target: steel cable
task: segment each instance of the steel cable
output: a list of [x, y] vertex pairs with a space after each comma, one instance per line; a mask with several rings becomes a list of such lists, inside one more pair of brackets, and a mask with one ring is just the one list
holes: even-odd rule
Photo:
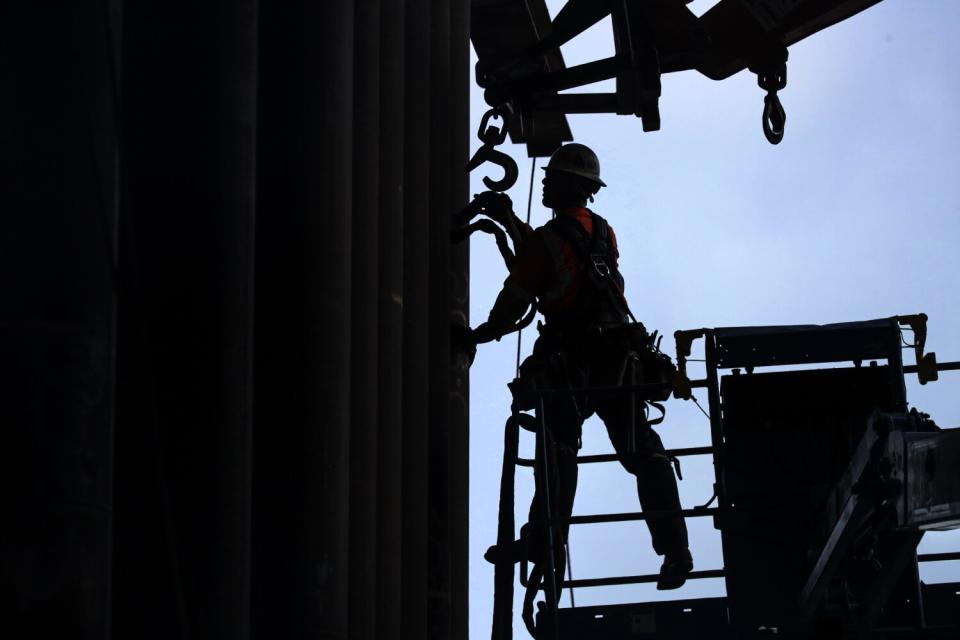
[[[532, 193], [536, 163], [536, 156], [531, 159], [531, 166], [528, 196], [528, 200], [526, 218], [526, 223], [529, 227], [531, 221]], [[516, 364], [515, 367], [515, 377], [519, 378], [520, 359], [523, 329], [521, 328], [517, 334]], [[519, 250], [519, 246], [514, 247], [515, 255]]]

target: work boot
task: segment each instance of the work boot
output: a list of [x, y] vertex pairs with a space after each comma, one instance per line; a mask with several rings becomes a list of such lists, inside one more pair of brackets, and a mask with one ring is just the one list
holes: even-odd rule
[[693, 561], [689, 549], [684, 549], [679, 553], [666, 554], [661, 568], [657, 585], [657, 590], [668, 590], [677, 589], [685, 583], [687, 575], [693, 570]]

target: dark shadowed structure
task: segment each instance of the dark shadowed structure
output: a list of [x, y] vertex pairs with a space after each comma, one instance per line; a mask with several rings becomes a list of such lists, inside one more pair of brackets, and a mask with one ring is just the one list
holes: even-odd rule
[[16, 0], [0, 8], [0, 212], [0, 291], [0, 472], [3, 490], [0, 559], [0, 633], [3, 637], [140, 638], [464, 638], [467, 626], [467, 370], [449, 357], [448, 324], [467, 310], [467, 255], [449, 245], [448, 217], [467, 199], [468, 119], [468, 3], [462, 0], [186, 3], [177, 1], [80, 0], [60, 6]]

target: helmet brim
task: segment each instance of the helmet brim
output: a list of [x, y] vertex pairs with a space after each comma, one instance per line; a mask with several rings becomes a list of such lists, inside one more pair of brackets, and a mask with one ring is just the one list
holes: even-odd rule
[[597, 184], [601, 187], [607, 187], [606, 183], [594, 176], [586, 172], [581, 172], [574, 169], [560, 168], [556, 168], [547, 166], [541, 168], [544, 172], [549, 171], [574, 175], [587, 179]]

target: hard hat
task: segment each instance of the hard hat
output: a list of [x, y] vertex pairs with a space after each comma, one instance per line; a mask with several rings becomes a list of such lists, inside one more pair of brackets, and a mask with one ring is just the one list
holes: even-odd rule
[[586, 178], [598, 184], [602, 187], [608, 186], [600, 178], [600, 169], [598, 157], [589, 147], [576, 143], [570, 143], [562, 146], [554, 152], [544, 170], [563, 172]]

